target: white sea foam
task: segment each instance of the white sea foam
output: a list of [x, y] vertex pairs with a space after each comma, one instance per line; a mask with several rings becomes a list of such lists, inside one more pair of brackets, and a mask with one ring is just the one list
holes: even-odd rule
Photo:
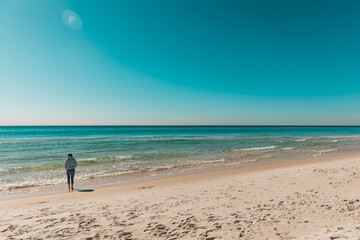
[[162, 170], [172, 169], [173, 168], [177, 166], [174, 165], [164, 165], [166, 166], [162, 166], [154, 167], [149, 170], [150, 172]]
[[119, 171], [104, 171], [93, 173], [87, 174], [79, 177], [79, 179], [86, 180], [98, 178], [107, 177], [112, 177], [124, 175], [128, 174], [137, 173], [141, 172], [141, 170], [125, 170], [119, 169]]
[[86, 158], [82, 159], [77, 159], [77, 161], [92, 161], [97, 159], [95, 158]]
[[216, 160], [206, 160], [194, 162], [195, 163], [199, 163], [199, 162], [203, 164], [210, 164], [217, 163], [221, 163], [225, 161], [225, 159], [220, 159]]
[[41, 179], [34, 180], [30, 180], [19, 182], [4, 183], [0, 185], [0, 191], [13, 190], [25, 188], [31, 188], [40, 186], [53, 185], [57, 185], [65, 183], [63, 178], [52, 178], [54, 179], [40, 180]]
[[360, 136], [360, 135], [344, 135], [340, 136], [328, 136], [325, 138], [335, 139], [333, 138], [340, 139], [346, 139], [359, 138]]
[[297, 142], [303, 142], [309, 140], [307, 138], [304, 138], [295, 140]]
[[339, 150], [337, 149], [326, 149], [324, 150], [314, 150], [312, 151], [317, 151], [317, 153], [313, 155], [313, 157], [317, 157], [322, 155], [322, 154], [335, 151]]
[[240, 162], [243, 163], [255, 162], [259, 160], [271, 157], [271, 155], [264, 155], [266, 156], [261, 156], [254, 159], [251, 159]]
[[132, 158], [133, 155], [126, 155], [122, 156], [118, 156], [114, 157], [117, 159], [115, 160], [120, 160]]
[[267, 146], [265, 147], [257, 147], [251, 148], [239, 149], [236, 150], [240, 151], [260, 151], [265, 150], [274, 149], [277, 147], [275, 146]]
[[[133, 155], [121, 155], [119, 156], [111, 157], [117, 159], [115, 160], [120, 160], [127, 159], [131, 158]], [[92, 161], [104, 159], [105, 158], [101, 158], [102, 157], [98, 158], [89, 158], [77, 159], [77, 161]]]
[[290, 150], [296, 148], [294, 147], [288, 147], [284, 148], [281, 149], [285, 150]]

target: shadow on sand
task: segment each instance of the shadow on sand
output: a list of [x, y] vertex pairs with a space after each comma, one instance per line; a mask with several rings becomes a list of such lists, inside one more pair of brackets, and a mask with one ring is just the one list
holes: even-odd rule
[[83, 192], [92, 192], [95, 190], [91, 189], [73, 189], [74, 191]]

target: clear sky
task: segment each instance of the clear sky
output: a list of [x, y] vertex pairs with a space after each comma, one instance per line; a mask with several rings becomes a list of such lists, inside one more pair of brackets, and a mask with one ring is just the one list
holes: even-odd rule
[[74, 0], [68, 1], [46, 0], [0, 0], [0, 124], [331, 124], [360, 124], [360, 0], [317, 0], [236, 0], [232, 1], [192, 0], [120, 0], [116, 1], [96, 0]]

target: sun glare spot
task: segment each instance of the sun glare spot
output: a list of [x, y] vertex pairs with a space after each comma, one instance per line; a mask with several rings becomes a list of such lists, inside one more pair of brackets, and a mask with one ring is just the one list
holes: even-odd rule
[[65, 24], [72, 29], [77, 30], [81, 29], [83, 24], [82, 23], [81, 18], [74, 12], [70, 10], [65, 10], [62, 14], [62, 18]]

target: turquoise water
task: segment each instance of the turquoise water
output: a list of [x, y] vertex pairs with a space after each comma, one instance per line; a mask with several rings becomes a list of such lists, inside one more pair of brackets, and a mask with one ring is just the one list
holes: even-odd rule
[[164, 169], [207, 166], [217, 164], [222, 165], [256, 161], [270, 161], [274, 159], [282, 159], [289, 160], [298, 158], [323, 156], [327, 154], [357, 151], [360, 143], [360, 127], [263, 127], [235, 126], [229, 127], [209, 126], [120, 126], [18, 126], [13, 127], [3, 126], [0, 130], [0, 191], [21, 187], [64, 183], [64, 161], [68, 153], [72, 153], [78, 161], [77, 179], [90, 179], [136, 172], [157, 171]]

